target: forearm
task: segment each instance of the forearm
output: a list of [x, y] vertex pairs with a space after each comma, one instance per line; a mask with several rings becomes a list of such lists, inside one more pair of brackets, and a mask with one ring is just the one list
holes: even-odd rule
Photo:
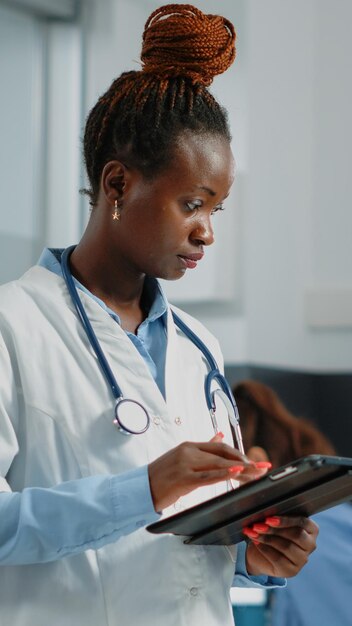
[[19, 493], [0, 493], [0, 564], [14, 565], [46, 562], [82, 552], [88, 549], [97, 549], [158, 519], [151, 500], [147, 468], [143, 467], [117, 476], [93, 476], [63, 483], [54, 488], [28, 488]]

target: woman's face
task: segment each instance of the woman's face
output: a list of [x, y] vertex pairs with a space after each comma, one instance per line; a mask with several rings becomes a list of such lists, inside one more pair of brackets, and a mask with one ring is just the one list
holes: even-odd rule
[[172, 280], [180, 278], [187, 270], [195, 267], [204, 254], [204, 248], [214, 242], [212, 223], [214, 213], [219, 210], [228, 194], [234, 178], [234, 161], [228, 141], [220, 136], [199, 135], [186, 131], [178, 138], [169, 167], [152, 180], [146, 180], [139, 172], [130, 170], [128, 183], [124, 189], [121, 219], [110, 226], [113, 231], [113, 255], [116, 251], [116, 261], [136, 273]]

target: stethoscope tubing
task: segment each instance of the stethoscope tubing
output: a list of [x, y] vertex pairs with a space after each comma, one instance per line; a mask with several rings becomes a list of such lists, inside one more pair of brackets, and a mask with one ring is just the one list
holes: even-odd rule
[[[118, 422], [117, 409], [119, 403], [127, 401], [133, 402], [142, 406], [137, 401], [125, 399], [101, 347], [91, 324], [86, 313], [82, 302], [80, 298], [69, 267], [69, 259], [76, 246], [72, 245], [65, 249], [62, 254], [61, 261], [62, 272], [72, 301], [74, 305], [79, 318], [85, 330], [89, 342], [95, 353], [100, 366], [107, 382], [111, 389], [113, 395], [117, 402], [115, 409], [116, 418], [114, 422]], [[205, 384], [204, 388], [206, 401], [215, 431], [217, 430], [216, 425], [215, 413], [216, 409], [214, 394], [211, 390], [212, 383], [216, 381], [230, 402], [234, 413], [234, 423], [231, 422], [236, 434], [239, 446], [242, 452], [243, 450], [241, 436], [238, 437], [239, 427], [239, 415], [236, 403], [229, 384], [225, 377], [221, 374], [216, 361], [213, 356], [204, 343], [173, 310], [172, 312], [173, 320], [178, 327], [192, 342], [201, 352], [205, 358], [210, 368], [205, 380]], [[148, 413], [144, 408], [147, 418], [147, 422], [146, 427], [139, 431], [134, 431], [122, 426], [121, 430], [125, 431], [130, 434], [141, 434], [147, 430], [150, 422], [150, 418]]]
[[123, 395], [114, 375], [104, 354], [95, 333], [89, 320], [77, 291], [69, 266], [69, 259], [76, 246], [72, 245], [64, 250], [61, 259], [62, 272], [73, 303], [75, 307], [80, 320], [86, 332], [89, 341], [97, 357], [99, 364], [116, 400], [122, 399]]

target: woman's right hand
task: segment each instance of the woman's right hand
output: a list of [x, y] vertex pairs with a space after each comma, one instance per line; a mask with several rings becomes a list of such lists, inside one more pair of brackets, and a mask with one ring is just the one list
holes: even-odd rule
[[233, 447], [222, 442], [222, 436], [220, 432], [208, 442], [185, 442], [172, 449], [148, 465], [150, 486], [155, 510], [159, 512], [171, 505], [181, 497], [199, 487], [235, 478], [242, 483], [262, 476], [268, 469], [257, 468], [255, 464]]

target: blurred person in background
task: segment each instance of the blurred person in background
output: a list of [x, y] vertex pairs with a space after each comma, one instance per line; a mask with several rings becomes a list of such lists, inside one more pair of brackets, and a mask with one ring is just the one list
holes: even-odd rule
[[[289, 580], [285, 589], [270, 591], [271, 617], [271, 626], [351, 626], [352, 622], [351, 598], [352, 588], [352, 502], [346, 502], [313, 516], [320, 529], [317, 542], [317, 549], [311, 556], [307, 564], [296, 577]], [[312, 454], [336, 455], [336, 451], [327, 437], [308, 420], [291, 414], [274, 391], [264, 384], [254, 381], [243, 381], [235, 386], [233, 391], [239, 408], [244, 447], [249, 457], [255, 461], [271, 461], [274, 469], [302, 457]]]

